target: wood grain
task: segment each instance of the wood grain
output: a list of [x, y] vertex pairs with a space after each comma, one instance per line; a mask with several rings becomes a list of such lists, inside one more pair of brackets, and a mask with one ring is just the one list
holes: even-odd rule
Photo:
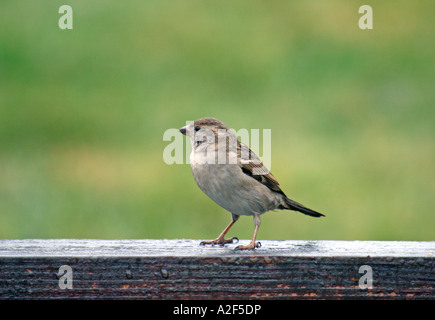
[[[262, 247], [254, 251], [239, 252], [234, 250], [235, 245], [209, 247], [199, 246], [200, 240], [183, 239], [167, 240], [105, 240], [83, 239], [26, 239], [22, 240], [0, 240], [0, 299], [435, 299], [435, 283], [434, 266], [435, 242], [399, 241], [262, 241]], [[63, 264], [72, 268], [72, 289], [60, 289], [59, 284], [60, 278], [59, 269]], [[373, 274], [373, 287], [369, 289], [360, 288], [359, 282], [364, 273], [359, 271], [361, 266], [369, 266]]]

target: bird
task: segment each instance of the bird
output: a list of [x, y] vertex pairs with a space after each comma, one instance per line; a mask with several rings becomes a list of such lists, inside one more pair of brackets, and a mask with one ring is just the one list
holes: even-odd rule
[[249, 244], [236, 246], [235, 250], [252, 250], [261, 247], [261, 243], [256, 241], [257, 235], [261, 221], [260, 215], [268, 211], [281, 210], [290, 210], [297, 211], [312, 217], [324, 217], [325, 215], [309, 208], [287, 197], [277, 180], [264, 165], [259, 157], [245, 144], [239, 141], [234, 131], [218, 119], [210, 117], [205, 117], [194, 121], [179, 129], [182, 134], [190, 137], [192, 148], [190, 156], [190, 163], [194, 179], [199, 188], [210, 198], [221, 207], [231, 213], [231, 221], [215, 240], [201, 241], [201, 245], [222, 245], [239, 242], [235, 236], [226, 240], [225, 236], [240, 216], [253, 216], [254, 230], [252, 240]]

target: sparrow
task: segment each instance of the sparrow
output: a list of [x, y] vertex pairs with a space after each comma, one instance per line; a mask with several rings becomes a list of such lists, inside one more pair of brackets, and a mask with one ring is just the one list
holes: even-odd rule
[[225, 236], [241, 215], [253, 216], [254, 226], [255, 226], [252, 241], [247, 245], [238, 245], [235, 250], [252, 250], [261, 246], [261, 242], [256, 242], [258, 230], [261, 223], [260, 215], [266, 212], [274, 210], [294, 210], [313, 217], [320, 217], [325, 216], [287, 197], [280, 187], [279, 183], [269, 170], [264, 166], [261, 160], [249, 147], [238, 140], [234, 131], [229, 129], [227, 125], [215, 118], [206, 117], [194, 121], [178, 130], [183, 134], [189, 136], [192, 147], [192, 152], [190, 156], [190, 162], [195, 182], [204, 193], [223, 208], [231, 213], [232, 220], [216, 239], [209, 241], [202, 241], [200, 245], [223, 245], [239, 241], [235, 237], [226, 240]]

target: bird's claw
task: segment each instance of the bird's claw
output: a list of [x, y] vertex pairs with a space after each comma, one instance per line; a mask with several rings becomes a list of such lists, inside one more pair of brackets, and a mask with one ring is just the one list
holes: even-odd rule
[[235, 248], [235, 250], [253, 250], [257, 248], [260, 248], [261, 246], [261, 242], [257, 242], [253, 243], [252, 242], [248, 245], [244, 246], [240, 245]]
[[203, 246], [207, 245], [216, 246], [214, 245], [224, 246], [225, 244], [229, 244], [238, 243], [239, 241], [240, 240], [236, 237], [233, 237], [229, 239], [217, 239], [209, 241], [204, 241], [200, 242], [200, 245]]
[[235, 244], [239, 242], [239, 239], [237, 237], [233, 237], [230, 239], [232, 244], [234, 243]]

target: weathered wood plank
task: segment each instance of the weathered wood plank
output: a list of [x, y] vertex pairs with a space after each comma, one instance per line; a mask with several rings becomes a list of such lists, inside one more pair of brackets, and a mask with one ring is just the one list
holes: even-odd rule
[[[77, 239], [28, 239], [24, 240], [0, 240], [0, 298], [5, 299], [203, 299], [435, 299], [435, 283], [434, 266], [435, 242], [397, 241], [262, 241], [263, 246], [255, 251], [234, 251], [235, 245], [208, 247], [199, 246], [200, 240], [99, 240]], [[60, 289], [59, 282], [64, 275], [59, 273], [59, 268], [64, 265], [72, 267], [72, 289]], [[372, 272], [372, 288], [364, 288], [365, 282], [360, 286], [361, 278], [371, 275], [360, 270], [361, 266], [368, 266]]]

